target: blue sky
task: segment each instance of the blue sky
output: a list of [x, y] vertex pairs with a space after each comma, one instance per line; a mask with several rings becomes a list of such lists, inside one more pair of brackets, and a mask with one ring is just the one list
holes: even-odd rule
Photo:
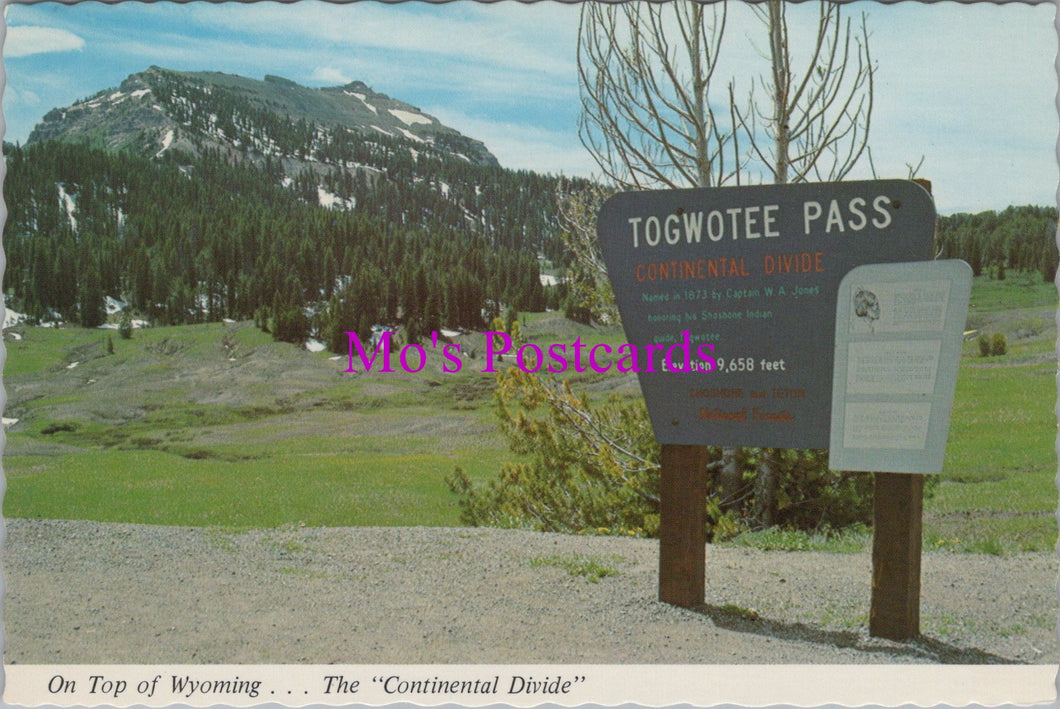
[[[583, 176], [598, 172], [577, 138], [579, 103], [575, 64], [578, 7], [554, 2], [478, 4], [464, 0], [445, 4], [364, 2], [345, 5], [321, 3], [103, 3], [8, 5], [4, 58], [8, 81], [3, 98], [7, 141], [23, 141], [45, 112], [118, 84], [124, 77], [152, 65], [184, 70], [217, 70], [258, 78], [273, 73], [313, 87], [362, 80], [376, 90], [411, 103], [466, 134], [484, 141], [506, 167]], [[1055, 150], [1057, 135], [1054, 5], [889, 4], [856, 2], [850, 8], [868, 14], [871, 50], [878, 66], [872, 133], [873, 158], [879, 177], [903, 177], [924, 156], [919, 175], [931, 179], [940, 213], [1000, 209], [1010, 204], [1055, 204], [1058, 174]], [[761, 31], [745, 8], [736, 6], [731, 13], [725, 48], [740, 82], [760, 73]], [[867, 163], [854, 178], [871, 178]], [[814, 9], [808, 2], [798, 12]]]

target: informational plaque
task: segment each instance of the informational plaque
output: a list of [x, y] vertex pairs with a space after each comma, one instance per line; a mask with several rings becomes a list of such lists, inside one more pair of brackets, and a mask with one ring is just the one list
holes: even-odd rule
[[[861, 182], [815, 183], [620, 193], [604, 204], [598, 219], [598, 234], [628, 341], [638, 349], [636, 368], [658, 442], [665, 444], [822, 448], [829, 446], [836, 297], [841, 279], [856, 266], [868, 263], [904, 262], [931, 259], [935, 221], [935, 209], [929, 193], [913, 181], [885, 180]], [[889, 315], [891, 320], [873, 324], [877, 329], [902, 326], [903, 319], [929, 316], [912, 311]], [[918, 360], [923, 354], [914, 347], [905, 356]], [[874, 385], [866, 376], [864, 385], [870, 392]]]
[[850, 271], [840, 284], [836, 311], [830, 466], [839, 470], [878, 471], [910, 473], [939, 473], [942, 468], [972, 280], [971, 268], [959, 259], [913, 263], [865, 265]]

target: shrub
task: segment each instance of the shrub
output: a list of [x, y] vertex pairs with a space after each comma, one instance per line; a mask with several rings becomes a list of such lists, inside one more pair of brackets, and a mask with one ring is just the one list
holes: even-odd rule
[[73, 432], [77, 430], [77, 424], [63, 422], [61, 423], [52, 423], [43, 427], [40, 432], [44, 435], [52, 435], [61, 432]]
[[1001, 333], [995, 333], [991, 342], [991, 355], [996, 356], [1005, 355], [1007, 350], [1007, 342], [1005, 336]]
[[274, 320], [270, 329], [275, 340], [298, 344], [303, 343], [310, 334], [310, 325], [309, 320], [300, 307], [292, 306], [276, 311]]
[[[657, 537], [659, 521], [659, 467], [660, 453], [643, 400], [609, 399], [606, 403], [591, 405], [585, 396], [574, 395], [568, 383], [527, 373], [514, 367], [499, 375], [495, 393], [501, 429], [513, 452], [526, 457], [524, 462], [505, 464], [496, 478], [476, 487], [460, 468], [447, 478], [448, 488], [459, 496], [465, 524], [531, 528], [543, 531], [606, 533]], [[741, 449], [734, 458], [723, 458], [722, 448], [710, 448], [711, 462], [703, 472], [708, 478], [707, 535], [716, 542], [763, 526], [757, 485], [764, 457], [776, 471], [776, 487], [772, 495], [770, 519], [782, 528], [812, 530], [870, 523], [872, 514], [872, 475], [830, 471], [826, 451]]]
[[990, 356], [991, 352], [991, 339], [985, 332], [979, 335], [977, 340], [980, 356], [985, 357]]
[[122, 315], [118, 328], [121, 339], [127, 340], [132, 338], [133, 334], [133, 325], [131, 317], [126, 310]]
[[[529, 457], [526, 462], [504, 464], [498, 476], [483, 486], [473, 486], [464, 472], [458, 468], [447, 480], [450, 489], [461, 497], [462, 517], [466, 524], [532, 528], [543, 531], [582, 532], [648, 535], [658, 514], [658, 485], [657, 464], [659, 452], [642, 402], [624, 402], [614, 399], [591, 410], [590, 419], [584, 416], [591, 409], [586, 399], [573, 393], [567, 383], [543, 379], [514, 367], [499, 375], [495, 396], [501, 429], [514, 453]], [[606, 441], [622, 441], [620, 446], [609, 445]]]

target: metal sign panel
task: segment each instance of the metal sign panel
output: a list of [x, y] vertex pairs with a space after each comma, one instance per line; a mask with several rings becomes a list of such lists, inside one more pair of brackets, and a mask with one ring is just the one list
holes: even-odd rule
[[862, 266], [848, 273], [840, 285], [837, 305], [830, 455], [830, 466], [840, 470], [941, 473], [972, 282], [971, 268], [961, 260], [929, 262]]
[[886, 180], [619, 193], [604, 204], [598, 219], [598, 235], [629, 343], [637, 348], [636, 368], [658, 442], [666, 444], [822, 448], [829, 445], [836, 296], [841, 278], [857, 265], [931, 259], [935, 220], [934, 205], [928, 192], [912, 181]]

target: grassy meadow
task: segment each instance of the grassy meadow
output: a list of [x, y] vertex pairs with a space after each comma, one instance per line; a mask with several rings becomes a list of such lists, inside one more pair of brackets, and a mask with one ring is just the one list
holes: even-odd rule
[[[443, 480], [459, 464], [475, 482], [489, 479], [511, 455], [497, 431], [492, 398], [493, 376], [481, 373], [483, 359], [467, 359], [460, 374], [442, 373], [443, 358], [433, 352], [423, 373], [346, 373], [347, 359], [275, 342], [248, 322], [142, 329], [125, 341], [112, 331], [18, 327], [7, 330], [4, 382], [9, 397], [4, 417], [19, 420], [6, 429], [4, 514], [9, 517], [55, 518], [230, 528], [361, 525], [459, 526], [459, 506]], [[1035, 274], [1012, 274], [1003, 282], [976, 279], [968, 329], [1006, 335], [1007, 354], [981, 358], [975, 340], [967, 341], [961, 363], [945, 467], [925, 504], [925, 548], [996, 554], [1051, 550], [1056, 541], [1055, 292]], [[584, 328], [553, 313], [524, 316], [524, 333], [534, 342], [604, 341], [617, 345], [625, 339], [619, 328]], [[855, 530], [836, 539], [777, 532], [750, 534], [732, 542], [767, 548], [857, 550], [868, 544], [869, 532]], [[596, 395], [639, 395], [634, 376], [576, 374], [575, 385]], [[462, 351], [485, 349], [482, 335], [464, 335]]]

